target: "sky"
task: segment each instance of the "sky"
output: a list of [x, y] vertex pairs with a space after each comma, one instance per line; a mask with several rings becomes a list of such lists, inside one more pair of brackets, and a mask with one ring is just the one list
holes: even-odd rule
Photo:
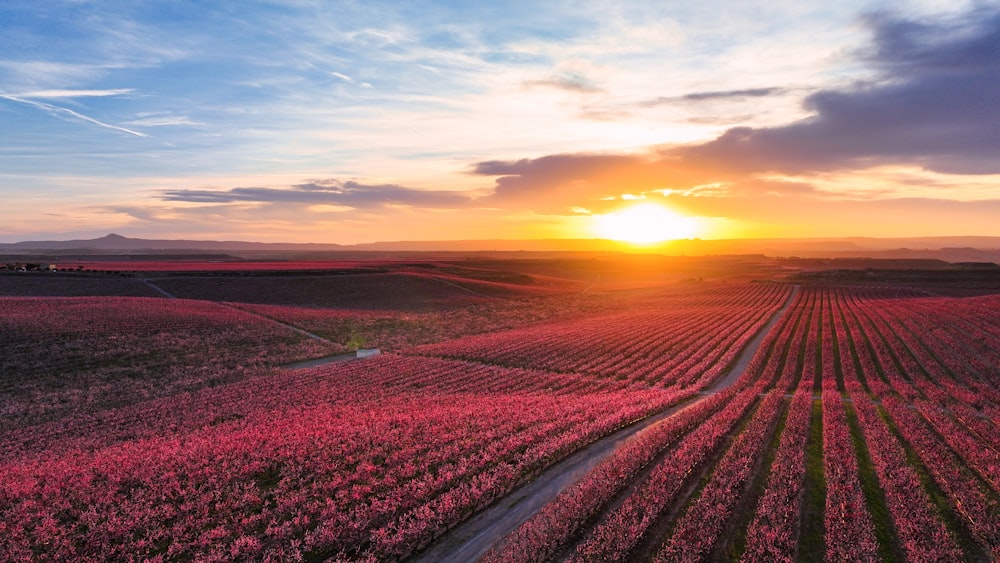
[[795, 0], [561, 1], [173, 1], [3, 0], [0, 14], [0, 242], [98, 237], [113, 232], [131, 237], [342, 243], [406, 240], [581, 238], [624, 236], [622, 229], [663, 230], [662, 236], [690, 238], [1000, 235], [1000, 2], [950, 0], [803, 2]]

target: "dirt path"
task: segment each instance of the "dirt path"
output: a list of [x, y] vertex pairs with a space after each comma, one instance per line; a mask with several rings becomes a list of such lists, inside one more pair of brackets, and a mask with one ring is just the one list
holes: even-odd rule
[[792, 291], [780, 309], [774, 313], [769, 321], [745, 347], [737, 357], [724, 376], [717, 381], [704, 392], [711, 393], [730, 387], [745, 372], [755, 354], [766, 338], [791, 307], [800, 290], [800, 286], [792, 286]]
[[[649, 431], [650, 428], [681, 410], [695, 404], [696, 400], [677, 405], [596, 441], [550, 467], [535, 478], [497, 501], [489, 507], [448, 532], [437, 541], [411, 559], [418, 562], [439, 562], [462, 563], [477, 560], [504, 537], [534, 515], [561, 492], [575, 483], [619, 448]], [[789, 309], [799, 291], [799, 287], [795, 285], [782, 307], [774, 313], [771, 319], [744, 348], [723, 377], [701, 393], [706, 394], [716, 393], [732, 385], [743, 373], [766, 337]]]
[[168, 299], [177, 299], [177, 297], [163, 289], [148, 279], [144, 278], [140, 278], [142, 282]]
[[502, 297], [487, 295], [474, 290], [446, 280], [439, 278], [435, 276], [431, 276], [428, 278], [440, 283], [460, 290], [476, 296], [492, 299], [497, 298], [502, 298]]
[[[337, 344], [328, 339], [314, 333], [305, 330], [298, 327], [260, 313], [223, 302], [213, 301], [216, 305], [238, 311], [244, 314], [267, 320], [273, 322], [300, 334], [308, 337], [311, 339], [327, 343], [333, 345]], [[323, 360], [336, 356], [320, 358], [317, 360]]]
[[[335, 343], [326, 338], [292, 325], [262, 314], [221, 302], [213, 302], [217, 305], [238, 311], [245, 314], [268, 320], [312, 339], [334, 345]], [[347, 353], [328, 356], [297, 362], [283, 366], [288, 369], [306, 369], [332, 363], [341, 363], [357, 359], [356, 353]], [[143, 278], [140, 280], [169, 299], [178, 299], [177, 297], [163, 289], [148, 279]]]

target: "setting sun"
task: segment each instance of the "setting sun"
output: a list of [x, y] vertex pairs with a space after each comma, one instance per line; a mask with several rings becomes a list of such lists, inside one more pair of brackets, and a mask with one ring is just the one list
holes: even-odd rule
[[645, 244], [677, 239], [692, 238], [699, 234], [700, 226], [698, 219], [681, 215], [663, 206], [652, 203], [641, 203], [609, 213], [593, 216], [595, 232], [601, 237], [626, 242]]

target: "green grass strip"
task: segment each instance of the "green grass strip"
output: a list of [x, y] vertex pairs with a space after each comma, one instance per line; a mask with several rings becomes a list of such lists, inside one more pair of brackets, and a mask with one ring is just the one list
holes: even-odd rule
[[823, 437], [822, 400], [817, 399], [812, 402], [809, 433], [806, 444], [805, 461], [805, 474], [801, 518], [801, 529], [797, 561], [823, 561], [825, 553], [825, 526], [824, 519], [826, 499], [826, 487], [823, 454]]
[[888, 509], [884, 491], [879, 483], [876, 471], [871, 460], [867, 445], [853, 406], [845, 399], [844, 404], [847, 420], [858, 463], [859, 475], [863, 492], [872, 518], [876, 537], [878, 541], [880, 559], [886, 563], [901, 562], [905, 561], [905, 556], [901, 549], [891, 515]]

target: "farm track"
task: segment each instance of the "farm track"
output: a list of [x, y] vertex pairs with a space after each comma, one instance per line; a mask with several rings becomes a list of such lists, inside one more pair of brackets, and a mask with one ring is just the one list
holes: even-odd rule
[[178, 299], [176, 296], [168, 292], [148, 279], [143, 277], [141, 280], [144, 284], [162, 295], [168, 299]]
[[799, 292], [799, 286], [794, 286], [784, 303], [741, 351], [721, 378], [700, 392], [701, 397], [685, 401], [593, 442], [545, 470], [533, 479], [495, 502], [487, 508], [446, 533], [421, 552], [409, 559], [418, 562], [464, 562], [477, 560], [508, 534], [537, 513], [547, 504], [620, 448], [649, 431], [654, 426], [684, 409], [691, 407], [709, 395], [717, 393], [733, 385], [747, 369], [751, 360], [767, 337], [791, 307]]
[[[319, 335], [271, 317], [225, 303], [212, 301], [217, 305], [231, 309], [242, 313], [271, 321], [311, 339], [334, 345], [332, 341]], [[354, 353], [348, 354], [338, 354], [297, 362], [283, 366], [287, 369], [303, 369], [316, 367], [332, 363], [343, 363], [357, 358]], [[168, 299], [179, 299], [174, 295], [168, 292], [148, 279], [142, 278], [142, 282]]]

